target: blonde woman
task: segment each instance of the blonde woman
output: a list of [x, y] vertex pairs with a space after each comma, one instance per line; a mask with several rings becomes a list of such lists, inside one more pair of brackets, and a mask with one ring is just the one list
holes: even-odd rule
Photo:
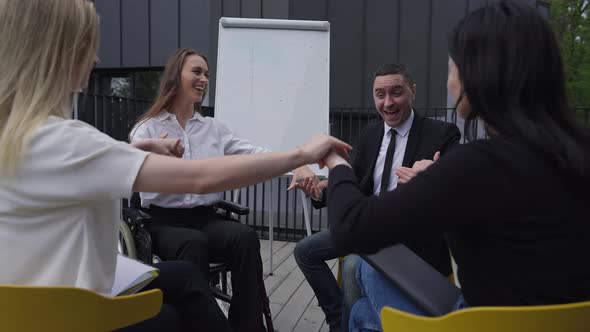
[[[334, 148], [345, 153], [349, 146], [329, 136], [319, 135], [300, 147], [286, 152], [216, 158], [201, 161], [185, 160], [141, 151], [123, 142], [119, 142], [78, 121], [70, 120], [74, 92], [86, 85], [88, 75], [95, 61], [98, 44], [98, 19], [93, 4], [86, 0], [0, 0], [0, 133], [0, 249], [2, 261], [11, 261], [11, 267], [0, 271], [0, 284], [43, 285], [68, 285], [104, 292], [112, 287], [115, 268], [118, 216], [115, 201], [136, 191], [177, 193], [182, 192], [206, 193], [249, 185], [283, 173], [304, 164], [317, 162]], [[161, 282], [185, 284], [191, 296], [164, 291], [165, 302], [173, 301], [172, 306], [163, 307], [164, 321], [176, 321], [179, 330], [194, 330], [202, 326], [199, 321], [211, 318], [191, 310], [193, 303], [206, 297], [199, 286], [171, 275], [163, 268], [161, 272]], [[227, 330], [227, 325], [221, 324], [214, 329]], [[192, 272], [190, 268], [181, 278]]]

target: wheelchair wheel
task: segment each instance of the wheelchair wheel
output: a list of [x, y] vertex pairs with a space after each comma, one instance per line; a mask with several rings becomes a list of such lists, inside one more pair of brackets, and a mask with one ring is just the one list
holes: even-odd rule
[[133, 237], [135, 241], [135, 246], [137, 254], [136, 258], [145, 263], [150, 264], [154, 263], [154, 258], [152, 254], [152, 243], [151, 236], [147, 230], [142, 227], [135, 227], [135, 233]]
[[231, 302], [231, 297], [233, 293], [232, 289], [231, 276], [231, 272], [227, 268], [226, 264], [220, 263], [211, 263], [209, 267], [210, 269], [210, 278], [209, 282], [211, 291], [216, 298], [221, 300], [227, 303]]
[[131, 258], [137, 258], [137, 253], [133, 236], [131, 231], [128, 226], [124, 221], [120, 221], [119, 226], [119, 232], [118, 251], [122, 254]]

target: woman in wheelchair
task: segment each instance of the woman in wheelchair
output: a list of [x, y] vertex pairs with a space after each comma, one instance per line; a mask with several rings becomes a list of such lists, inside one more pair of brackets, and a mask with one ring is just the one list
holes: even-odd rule
[[[194, 262], [206, 273], [210, 262], [229, 262], [233, 294], [229, 312], [229, 321], [235, 331], [263, 331], [261, 287], [263, 281], [259, 242], [256, 232], [248, 226], [217, 214], [213, 206], [222, 199], [222, 192], [206, 194], [172, 194], [149, 192], [141, 192], [141, 206], [148, 210], [153, 219], [146, 227], [152, 236], [155, 253], [164, 260], [178, 259]], [[184, 151], [182, 158], [188, 160], [197, 160], [227, 155], [259, 154], [268, 151], [236, 136], [232, 131], [223, 124], [210, 117], [200, 115], [200, 106], [207, 91], [209, 78], [209, 65], [206, 57], [192, 49], [184, 48], [177, 51], [168, 58], [157, 96], [151, 108], [138, 121], [130, 135], [131, 142], [164, 136], [181, 140]], [[295, 178], [314, 177], [313, 173], [306, 166], [295, 170]]]
[[[113, 283], [116, 264], [119, 217], [119, 200], [135, 191], [172, 193], [185, 192], [204, 194], [253, 184], [281, 174], [301, 165], [317, 162], [334, 148], [345, 154], [349, 146], [329, 136], [319, 135], [300, 147], [291, 151], [199, 160], [185, 160], [143, 151], [123, 142], [118, 142], [90, 126], [71, 118], [77, 91], [86, 86], [91, 69], [97, 60], [98, 38], [98, 18], [93, 3], [87, 0], [0, 0], [0, 193], [0, 250], [11, 267], [0, 270], [0, 284], [26, 285], [73, 286], [103, 292], [110, 290]], [[189, 262], [170, 262], [160, 266], [161, 273], [154, 285], [162, 288], [165, 303], [159, 315], [142, 323], [141, 330], [192, 331], [201, 330], [226, 331], [230, 328], [209, 292], [207, 281]], [[174, 150], [171, 141], [155, 140], [148, 143], [138, 142], [136, 146], [162, 152]]]

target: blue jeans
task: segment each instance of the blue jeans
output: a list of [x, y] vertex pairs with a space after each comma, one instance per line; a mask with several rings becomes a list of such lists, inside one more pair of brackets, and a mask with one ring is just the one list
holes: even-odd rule
[[[405, 296], [401, 289], [387, 279], [379, 272], [373, 269], [368, 263], [363, 260], [359, 265], [356, 276], [359, 287], [363, 295], [353, 306], [350, 314], [349, 327], [351, 332], [378, 331], [383, 331], [380, 320], [380, 313], [383, 307], [387, 306], [410, 313], [423, 316], [424, 312]], [[460, 295], [452, 311], [467, 307], [462, 295]]]
[[350, 314], [352, 307], [363, 295], [357, 284], [356, 276], [359, 264], [362, 260], [360, 256], [351, 254], [346, 257], [343, 263], [341, 271], [341, 284], [343, 300], [342, 313], [342, 321], [341, 323], [342, 331], [348, 331], [348, 326]]
[[297, 263], [314, 292], [318, 300], [319, 304], [326, 316], [326, 322], [329, 326], [331, 332], [337, 331], [341, 331], [342, 307], [342, 294], [335, 278], [325, 261], [347, 255], [347, 253], [334, 249], [329, 231], [325, 230], [309, 236], [298, 242], [294, 250], [294, 256]]

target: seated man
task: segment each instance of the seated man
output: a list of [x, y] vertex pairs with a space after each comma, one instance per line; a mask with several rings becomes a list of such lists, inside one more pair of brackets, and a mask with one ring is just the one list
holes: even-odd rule
[[[436, 155], [443, 154], [460, 140], [460, 132], [455, 125], [421, 117], [413, 111], [413, 103], [416, 93], [416, 85], [412, 76], [407, 68], [400, 64], [384, 64], [374, 73], [373, 95], [376, 109], [383, 121], [368, 125], [362, 133], [356, 152], [353, 167], [356, 176], [365, 195], [378, 195], [382, 192], [394, 190], [398, 184], [406, 180], [409, 167], [419, 160], [431, 159]], [[350, 254], [334, 248], [329, 230], [325, 230], [301, 240], [297, 245], [294, 251], [296, 261], [317, 296], [320, 306], [326, 315], [326, 319], [331, 331], [345, 330], [346, 321], [342, 319], [342, 294], [333, 275], [325, 261]], [[403, 242], [411, 249], [445, 276], [451, 273], [450, 261], [447, 246], [441, 233], [425, 233]], [[314, 207], [319, 208], [325, 206], [326, 196], [323, 190], [328, 182], [315, 183], [309, 179], [296, 186], [311, 196]], [[393, 172], [402, 166], [407, 167], [401, 172]]]

